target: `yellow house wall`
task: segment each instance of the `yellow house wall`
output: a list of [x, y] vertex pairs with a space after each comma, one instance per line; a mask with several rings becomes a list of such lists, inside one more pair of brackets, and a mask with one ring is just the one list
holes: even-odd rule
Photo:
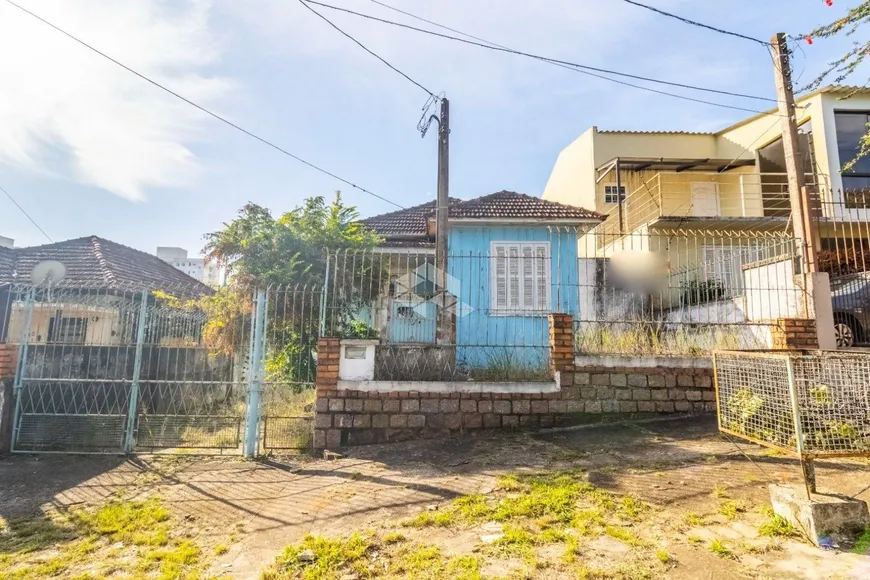
[[596, 167], [594, 161], [594, 148], [596, 128], [592, 127], [565, 148], [559, 155], [543, 192], [544, 199], [570, 205], [578, 206], [593, 210], [600, 209], [596, 204], [595, 194]]
[[[61, 310], [64, 317], [88, 318], [85, 343], [89, 345], [116, 345], [121, 343], [122, 336], [119, 311], [110, 307], [102, 307], [98, 308], [63, 304], [39, 304], [34, 307], [32, 316], [28, 342], [32, 344], [42, 344], [47, 343], [50, 320], [56, 315], [57, 310]], [[15, 303], [10, 314], [9, 336], [18, 339], [22, 334], [25, 321], [25, 312], [23, 303]]]

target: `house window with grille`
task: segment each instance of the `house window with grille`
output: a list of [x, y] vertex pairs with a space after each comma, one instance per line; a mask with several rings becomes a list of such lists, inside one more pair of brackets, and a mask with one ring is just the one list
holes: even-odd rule
[[743, 271], [743, 266], [762, 259], [762, 248], [751, 246], [708, 245], [703, 247], [704, 255], [704, 273], [707, 281], [717, 283], [720, 296], [735, 296], [741, 294], [744, 288]]
[[606, 185], [604, 191], [604, 202], [607, 204], [615, 204], [625, 200], [626, 194], [625, 186]]
[[50, 319], [49, 323], [48, 338], [48, 342], [71, 344], [84, 344], [87, 336], [88, 318], [84, 317], [71, 317], [55, 316]]
[[491, 277], [491, 309], [494, 313], [503, 314], [539, 312], [543, 314], [548, 312], [550, 307], [550, 246], [549, 242], [539, 243], [510, 243], [492, 242]]

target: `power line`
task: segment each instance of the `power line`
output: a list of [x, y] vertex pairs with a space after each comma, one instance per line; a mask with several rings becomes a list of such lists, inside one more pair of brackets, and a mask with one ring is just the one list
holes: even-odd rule
[[10, 0], [5, 0], [6, 2], [45, 24], [85, 47], [156, 87], [194, 107], [223, 123], [245, 134], [291, 158], [307, 166], [365, 193], [404, 210], [404, 207], [390, 200], [339, 176], [308, 161], [294, 154], [266, 139], [238, 125], [185, 97], [117, 60], [34, 13]]
[[299, 0], [304, 7], [319, 17], [344, 36], [352, 41], [368, 53], [376, 58], [392, 70], [397, 73], [416, 86], [426, 92], [430, 96], [435, 97], [434, 93], [402, 71], [397, 68], [380, 56], [368, 48], [355, 38], [343, 30], [323, 15], [316, 11], [303, 0]]
[[687, 24], [716, 32], [722, 34], [739, 38], [757, 43], [769, 49], [771, 45], [763, 40], [742, 34], [726, 30], [702, 23], [686, 18], [634, 0], [622, 0], [625, 2], [632, 5], [654, 12], [663, 16], [675, 19]]
[[[759, 114], [763, 112], [752, 109], [722, 104], [659, 90], [596, 74], [564, 63], [541, 57], [532, 57], [545, 62], [575, 72], [630, 87], [683, 100]], [[478, 41], [513, 54], [513, 50], [505, 46], [424, 18], [392, 6], [378, 0], [369, 0], [373, 3], [431, 25]], [[371, 17], [375, 20], [429, 33], [428, 31]], [[369, 16], [360, 14], [363, 18]], [[447, 35], [443, 38], [452, 38]], [[762, 97], [753, 97], [760, 99]], [[476, 45], [478, 43], [470, 43]]]
[[[554, 64], [567, 66], [571, 68], [597, 72], [686, 89], [775, 103], [776, 99], [697, 86], [615, 71], [529, 53], [501, 46], [478, 38], [480, 42], [465, 39], [377, 17], [313, 0], [299, 0], [304, 2], [347, 13], [363, 18], [415, 31], [421, 33], [496, 51], [505, 52]], [[428, 21], [434, 25], [456, 32], [470, 38], [475, 38], [467, 33], [459, 32], [442, 25]], [[703, 101], [707, 104], [729, 108], [735, 108], [728, 105]], [[757, 113], [762, 113], [756, 110], [740, 108], [737, 109]], [[678, 96], [669, 93], [665, 93], [671, 96]]]
[[0, 185], [0, 189], [8, 198], [27, 218], [45, 237], [50, 243], [54, 243], [52, 239], [48, 235], [28, 213], [12, 196], [7, 190]]

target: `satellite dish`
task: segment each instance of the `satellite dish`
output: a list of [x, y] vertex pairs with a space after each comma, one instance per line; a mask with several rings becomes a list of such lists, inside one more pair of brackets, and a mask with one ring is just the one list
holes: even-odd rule
[[53, 260], [47, 260], [37, 263], [32, 270], [31, 277], [32, 283], [37, 286], [45, 284], [50, 285], [56, 284], [63, 280], [67, 272], [66, 266], [61, 262]]

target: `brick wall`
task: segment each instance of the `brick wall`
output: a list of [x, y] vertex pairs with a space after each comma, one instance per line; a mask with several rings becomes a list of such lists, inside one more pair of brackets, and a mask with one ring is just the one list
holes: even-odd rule
[[10, 344], [0, 343], [0, 379], [14, 376], [17, 356], [18, 352], [18, 346]]
[[317, 391], [325, 390], [335, 389], [337, 385], [339, 377], [340, 351], [341, 338], [320, 338], [318, 342], [317, 361], [317, 370], [315, 382]]
[[553, 371], [572, 371], [574, 368], [574, 344], [573, 315], [569, 314], [554, 313], [549, 315], [549, 334], [550, 356], [550, 366]]
[[792, 319], [778, 319], [775, 326], [771, 326], [772, 340], [772, 349], [777, 350], [814, 350], [819, 348], [816, 324], [815, 319]]
[[454, 433], [490, 429], [544, 428], [627, 418], [638, 418], [663, 413], [702, 413], [716, 410], [711, 368], [676, 368], [668, 366], [649, 368], [597, 366], [582, 366], [570, 371], [561, 371], [559, 392], [549, 393], [437, 393], [403, 390], [375, 392], [318, 388], [315, 419], [315, 448], [329, 448], [422, 438], [436, 438]]

